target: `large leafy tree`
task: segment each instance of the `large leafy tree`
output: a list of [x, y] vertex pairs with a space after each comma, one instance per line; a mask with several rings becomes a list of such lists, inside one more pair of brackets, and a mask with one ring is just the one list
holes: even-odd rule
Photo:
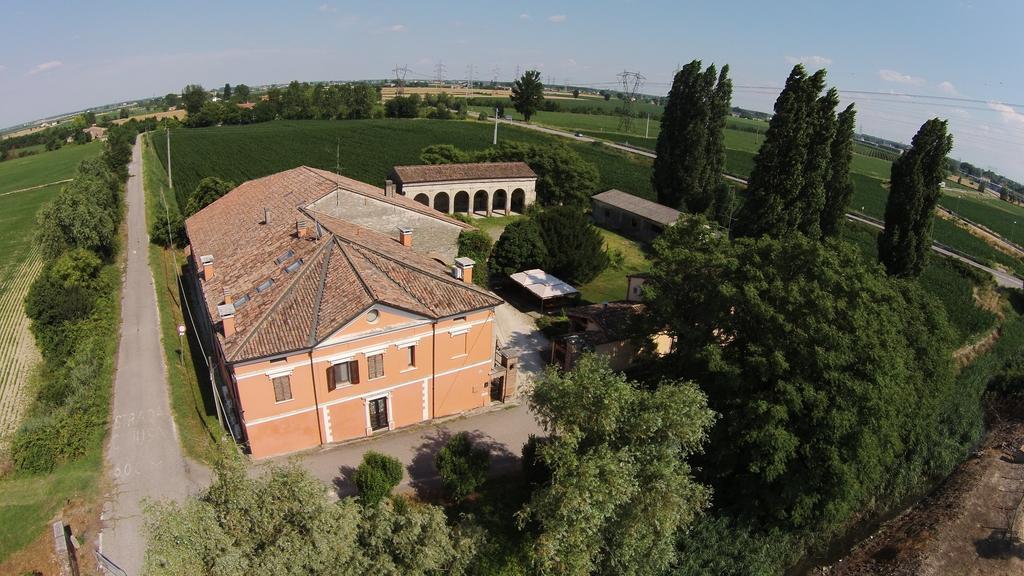
[[850, 175], [853, 153], [853, 137], [855, 128], [856, 116], [855, 105], [851, 104], [838, 115], [835, 136], [831, 143], [830, 160], [831, 161], [829, 178], [825, 188], [825, 200], [820, 219], [820, 228], [823, 236], [833, 237], [839, 234], [841, 224], [854, 191], [854, 187]]
[[201, 85], [191, 84], [185, 87], [182, 92], [181, 100], [188, 114], [197, 114], [208, 99], [208, 95], [205, 89]]
[[711, 231], [699, 217], [678, 223], [655, 240], [652, 269], [647, 282], [650, 332], [666, 330], [677, 342], [661, 365], [666, 375], [696, 379], [707, 393], [710, 407], [721, 414], [701, 469], [715, 489], [719, 505], [768, 523], [791, 528], [835, 529], [869, 503], [900, 496], [956, 451], [944, 419], [945, 402], [954, 397], [951, 358], [953, 335], [942, 306], [914, 284], [889, 279], [848, 244], [831, 240], [823, 244], [799, 234], [780, 239], [768, 237], [730, 241]]
[[704, 395], [692, 382], [666, 381], [655, 391], [644, 390], [609, 368], [606, 359], [585, 354], [570, 373], [550, 369], [529, 394], [531, 407], [551, 437], [537, 444], [535, 457], [551, 473], [549, 481], [537, 488], [519, 515], [521, 524], [532, 523], [538, 530], [533, 545], [534, 574], [584, 576], [593, 574], [622, 575], [661, 575], [675, 558], [676, 540], [708, 505], [710, 492], [693, 479], [687, 458], [701, 449], [715, 415], [707, 407]]
[[448, 528], [443, 511], [437, 507], [411, 503], [401, 498], [387, 499], [371, 507], [363, 507], [350, 497], [334, 503], [326, 497], [326, 487], [295, 463], [273, 468], [258, 478], [249, 478], [244, 465], [228, 458], [217, 465], [217, 480], [203, 493], [180, 504], [172, 501], [150, 504], [146, 510], [148, 541], [145, 561], [146, 573], [154, 576], [186, 574], [203, 575], [355, 575], [372, 573], [393, 576], [461, 573], [462, 556], [472, 556], [473, 545]]
[[935, 118], [924, 123], [913, 138], [912, 147], [894, 162], [891, 169], [891, 187], [885, 214], [885, 228], [878, 240], [879, 259], [885, 266], [890, 275], [910, 277], [919, 276], [923, 270], [931, 243], [930, 232], [934, 209], [941, 193], [940, 184], [944, 178], [946, 167], [946, 157], [952, 149], [952, 136], [947, 133], [947, 122]]
[[494, 246], [489, 266], [491, 271], [506, 276], [524, 270], [536, 268], [546, 268], [549, 254], [538, 226], [532, 219], [522, 219], [510, 223], [505, 229]]
[[796, 231], [815, 238], [820, 236], [821, 213], [825, 204], [825, 186], [831, 171], [831, 146], [836, 130], [835, 109], [838, 103], [837, 94], [833, 89], [822, 95], [825, 84], [825, 69], [808, 76], [801, 64], [793, 68], [779, 97], [764, 142], [756, 155], [748, 186], [748, 198], [739, 213], [733, 230], [737, 236], [754, 236], [769, 235], [781, 237]]
[[609, 258], [604, 246], [604, 239], [600, 232], [581, 209], [573, 206], [550, 207], [535, 217], [545, 245], [557, 248], [550, 251], [547, 266], [549, 272], [569, 282], [580, 284], [589, 282], [608, 266]]
[[206, 177], [201, 180], [194, 191], [189, 195], [186, 206], [186, 212], [189, 217], [215, 201], [230, 191], [235, 188], [235, 184], [229, 181], [225, 181], [215, 177]]
[[543, 93], [544, 87], [540, 79], [540, 72], [536, 70], [527, 70], [523, 76], [515, 81], [512, 87], [511, 100], [515, 109], [522, 114], [527, 122], [528, 122], [536, 111], [540, 108], [543, 101]]
[[720, 75], [713, 64], [702, 72], [702, 63], [696, 59], [682, 68], [675, 76], [662, 119], [662, 126], [657, 145], [657, 155], [654, 161], [652, 181], [660, 203], [694, 213], [713, 213], [716, 196], [715, 190], [721, 183], [725, 160], [724, 133], [725, 123], [730, 109], [732, 84], [728, 77], [728, 66], [723, 66]]

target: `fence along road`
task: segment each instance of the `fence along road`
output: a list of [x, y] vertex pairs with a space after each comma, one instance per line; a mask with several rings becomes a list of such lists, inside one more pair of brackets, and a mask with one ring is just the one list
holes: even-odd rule
[[210, 473], [206, 468], [187, 460], [182, 453], [170, 409], [155, 288], [148, 262], [148, 239], [142, 181], [141, 134], [134, 145], [126, 192], [128, 237], [126, 248], [126, 268], [121, 300], [122, 310], [119, 347], [113, 393], [113, 416], [106, 460], [113, 486], [104, 505], [100, 546], [102, 553], [130, 576], [141, 574], [145, 548], [144, 520], [141, 510], [143, 499], [180, 499], [209, 484]]

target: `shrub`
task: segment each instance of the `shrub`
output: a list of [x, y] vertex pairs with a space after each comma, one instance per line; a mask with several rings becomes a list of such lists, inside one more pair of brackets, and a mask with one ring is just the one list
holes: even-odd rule
[[462, 432], [450, 438], [436, 456], [435, 463], [440, 475], [442, 483], [453, 499], [458, 502], [463, 500], [477, 489], [486, 479], [490, 457], [489, 452], [486, 448], [474, 446], [467, 432]]
[[403, 476], [403, 468], [401, 462], [395, 458], [378, 452], [370, 451], [365, 454], [362, 462], [356, 470], [353, 479], [359, 492], [361, 500], [364, 506], [375, 506], [389, 494], [400, 483]]
[[479, 230], [466, 230], [461, 233], [458, 239], [458, 256], [463, 257], [469, 257], [475, 261], [475, 272], [473, 276], [473, 283], [483, 287], [488, 287], [489, 273], [488, 258], [491, 252], [493, 244], [489, 235]]
[[176, 214], [170, 214], [168, 217], [167, 211], [159, 210], [154, 219], [150, 232], [150, 241], [154, 244], [161, 246], [170, 246], [183, 247], [187, 242], [183, 223], [181, 217]]
[[511, 223], [507, 226], [494, 247], [491, 260], [492, 270], [505, 276], [524, 270], [535, 268], [546, 268], [548, 260], [548, 250], [541, 235], [540, 229], [534, 221], [529, 219], [523, 219]]
[[541, 437], [531, 434], [522, 449], [522, 469], [525, 482], [532, 487], [536, 487], [545, 485], [550, 482], [552, 474], [550, 468], [543, 460], [538, 453], [539, 448], [549, 443], [549, 439], [545, 437]]

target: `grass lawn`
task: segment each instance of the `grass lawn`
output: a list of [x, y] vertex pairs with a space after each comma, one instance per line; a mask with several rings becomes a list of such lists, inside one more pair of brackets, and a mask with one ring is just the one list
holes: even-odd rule
[[82, 145], [67, 145], [57, 150], [0, 162], [0, 193], [12, 191], [71, 178], [78, 163], [85, 158], [99, 155], [102, 150], [102, 142], [92, 142]]
[[[161, 336], [168, 373], [172, 410], [183, 448], [187, 455], [200, 461], [210, 463], [215, 455], [215, 442], [223, 433], [217, 419], [209, 382], [209, 376], [190, 323], [185, 321], [180, 303], [181, 295], [175, 273], [185, 264], [185, 257], [180, 250], [170, 250], [151, 244], [149, 248], [149, 260], [154, 279], [161, 322]], [[166, 186], [166, 173], [147, 136], [143, 152], [144, 172], [144, 183], [146, 195], [147, 222], [151, 224], [159, 210], [163, 210], [162, 189], [167, 203], [167, 209], [173, 214], [180, 212], [174, 196], [168, 192]], [[181, 351], [177, 331], [178, 325], [188, 325], [188, 344]]]
[[[626, 275], [647, 272], [650, 268], [650, 264], [640, 244], [608, 230], [599, 228], [605, 242], [605, 246], [609, 253], [613, 255], [613, 263], [593, 280], [579, 287], [583, 300], [590, 303], [598, 303], [608, 301], [622, 300], [626, 297], [627, 283]], [[621, 259], [614, 255], [621, 254]]]
[[32, 542], [48, 528], [48, 524], [69, 499], [89, 499], [96, 494], [102, 466], [102, 454], [98, 446], [80, 459], [63, 465], [46, 475], [18, 475], [0, 480], [0, 562]]

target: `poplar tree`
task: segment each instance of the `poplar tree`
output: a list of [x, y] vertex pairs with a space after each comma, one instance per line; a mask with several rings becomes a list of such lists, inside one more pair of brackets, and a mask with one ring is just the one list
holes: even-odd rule
[[703, 71], [701, 60], [694, 60], [682, 68], [675, 76], [663, 116], [653, 169], [652, 182], [660, 203], [692, 213], [715, 213], [716, 199], [722, 195], [718, 190], [725, 161], [724, 130], [731, 103], [732, 83], [728, 77], [729, 65], [724, 65], [719, 73], [713, 64]]
[[831, 147], [831, 170], [825, 190], [825, 204], [821, 214], [820, 228], [823, 236], [832, 237], [837, 236], [854, 189], [850, 174], [853, 152], [853, 139], [856, 117], [855, 105], [851, 104], [838, 115], [836, 131]]
[[826, 70], [820, 70], [809, 76], [799, 63], [793, 68], [775, 105], [775, 111], [762, 145], [756, 156], [748, 185], [748, 199], [738, 217], [734, 231], [736, 235], [753, 237], [765, 235], [780, 237], [799, 232], [813, 238], [820, 236], [820, 219], [825, 203], [825, 189], [831, 170], [831, 147], [836, 131], [835, 109], [838, 104], [838, 93], [833, 89], [821, 96], [825, 84]]
[[911, 149], [905, 152], [893, 164], [891, 170], [891, 186], [885, 213], [885, 228], [878, 240], [879, 259], [885, 266], [890, 275], [901, 277], [915, 277], [920, 275], [925, 266], [927, 253], [931, 243], [930, 232], [934, 209], [941, 192], [940, 186], [946, 167], [946, 158], [952, 148], [952, 136], [947, 133], [947, 122], [934, 117], [923, 124], [913, 139]]

